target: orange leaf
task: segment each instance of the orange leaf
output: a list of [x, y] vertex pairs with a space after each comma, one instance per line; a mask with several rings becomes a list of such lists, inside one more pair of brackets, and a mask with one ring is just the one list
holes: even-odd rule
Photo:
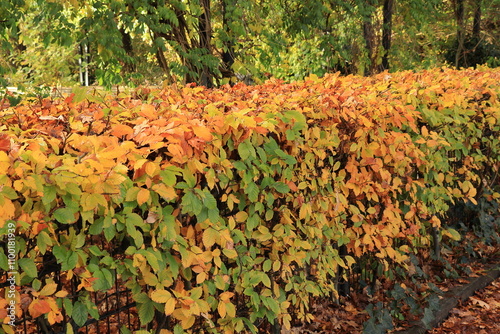
[[60, 311], [52, 311], [48, 313], [48, 318], [49, 324], [54, 325], [52, 324], [58, 323], [64, 320], [64, 319]]
[[29, 306], [29, 311], [30, 315], [34, 318], [36, 318], [51, 311], [51, 308], [49, 304], [46, 300], [39, 299], [35, 299]]
[[68, 97], [66, 97], [64, 101], [66, 104], [70, 104], [72, 102], [75, 95], [75, 93], [71, 93]]
[[111, 134], [117, 137], [129, 136], [133, 134], [133, 129], [129, 126], [122, 124], [117, 124], [112, 127], [112, 129]]
[[149, 104], [143, 104], [139, 113], [138, 114], [149, 119], [150, 120], [156, 119], [157, 117], [157, 112], [154, 106]]
[[211, 141], [213, 136], [208, 128], [200, 126], [193, 126], [193, 131], [197, 137], [198, 137], [204, 140], [205, 141]]
[[176, 144], [169, 144], [167, 148], [170, 153], [175, 157], [183, 157], [184, 155], [184, 151], [180, 145]]
[[11, 145], [9, 137], [5, 134], [0, 134], [0, 151], [9, 152], [11, 147]]
[[291, 181], [290, 180], [287, 184], [292, 192], [296, 192], [298, 189], [297, 185], [293, 182]]
[[137, 202], [140, 206], [141, 205], [145, 203], [149, 200], [150, 196], [150, 194], [149, 190], [143, 188], [138, 192], [137, 197]]

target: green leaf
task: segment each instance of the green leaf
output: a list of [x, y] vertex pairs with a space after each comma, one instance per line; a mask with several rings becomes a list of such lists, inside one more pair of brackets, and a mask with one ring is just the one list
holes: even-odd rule
[[44, 186], [43, 196], [41, 197], [42, 201], [42, 203], [46, 206], [48, 206], [51, 202], [55, 200], [56, 196], [56, 187], [54, 186]]
[[4, 270], [5, 271], [9, 271], [9, 267], [8, 260], [7, 256], [5, 255], [3, 249], [1, 249], [0, 252], [0, 268]]
[[253, 182], [252, 182], [248, 184], [244, 191], [248, 196], [249, 200], [252, 202], [257, 202], [259, 194], [259, 189], [257, 185]]
[[182, 198], [182, 213], [192, 213], [196, 215], [200, 214], [202, 210], [203, 206], [202, 202], [196, 195], [193, 191], [187, 191]]
[[93, 286], [94, 290], [103, 291], [109, 290], [113, 285], [113, 276], [109, 270], [105, 268], [101, 268], [103, 269], [98, 270], [93, 273], [93, 276], [98, 279], [94, 281]]
[[273, 186], [273, 188], [277, 190], [280, 193], [284, 194], [289, 192], [290, 190], [289, 186], [282, 182], [276, 182]]
[[159, 272], [160, 271], [160, 267], [158, 259], [154, 253], [153, 251], [143, 250], [142, 249], [140, 253], [144, 255], [146, 257], [147, 261], [151, 267], [155, 272]]
[[138, 312], [141, 324], [142, 325], [148, 324], [149, 323], [153, 320], [155, 312], [154, 304], [151, 300], [147, 302], [140, 304], [138, 304]]
[[120, 329], [120, 334], [132, 334], [132, 333], [124, 324]]
[[2, 194], [6, 197], [12, 200], [19, 198], [16, 192], [13, 188], [7, 186], [3, 186], [3, 188], [1, 191]]
[[67, 257], [61, 264], [61, 270], [64, 271], [75, 269], [76, 265], [78, 261], [78, 256], [76, 252], [69, 251], [71, 252], [66, 253]]
[[161, 171], [160, 172], [159, 174], [163, 183], [168, 186], [173, 186], [175, 185], [177, 181], [177, 175], [179, 174], [171, 170], [166, 169]]
[[246, 228], [248, 231], [252, 231], [253, 230], [259, 225], [261, 220], [258, 214], [255, 213], [248, 217], [246, 224]]
[[62, 247], [63, 246], [55, 245], [57, 246], [54, 246], [52, 251], [53, 255], [56, 257], [58, 263], [59, 263], [63, 262], [66, 258], [66, 254], [67, 252], [66, 248]]
[[219, 211], [216, 207], [216, 209], [210, 210], [208, 212], [208, 219], [213, 223], [214, 223], [218, 222], [220, 217], [219, 215]]
[[293, 121], [294, 123], [294, 128], [296, 128], [299, 130], [301, 130], [307, 126], [307, 123], [306, 118], [302, 112], [295, 110], [289, 110], [284, 113], [284, 120], [287, 122]]
[[217, 202], [213, 195], [209, 192], [206, 189], [203, 193], [204, 197], [203, 199], [203, 203], [205, 207], [211, 210], [213, 209], [217, 209]]
[[73, 209], [69, 208], [61, 208], [54, 211], [54, 218], [59, 222], [65, 224], [70, 224], [76, 222], [77, 218], [75, 215], [76, 212]]
[[251, 157], [252, 158], [256, 158], [256, 153], [255, 149], [248, 139], [239, 144], [237, 149], [241, 159], [246, 160]]
[[183, 176], [186, 183], [190, 188], [194, 188], [196, 185], [197, 181], [196, 177], [191, 171], [187, 170], [183, 170]]
[[82, 302], [76, 301], [73, 307], [72, 317], [76, 324], [80, 327], [84, 325], [88, 318], [88, 311], [86, 307]]
[[22, 258], [18, 260], [18, 263], [20, 267], [23, 271], [25, 273], [30, 277], [37, 277], [38, 275], [37, 268], [32, 258]]
[[48, 246], [52, 246], [53, 244], [53, 242], [51, 238], [46, 231], [42, 231], [38, 234], [37, 239], [37, 245], [39, 249], [42, 254], [45, 254]]
[[144, 221], [141, 216], [135, 213], [130, 213], [126, 215], [126, 221], [127, 225], [129, 223], [136, 226], [142, 226], [144, 223]]
[[70, 298], [64, 298], [63, 301], [64, 310], [65, 310], [67, 315], [71, 317], [72, 315], [73, 310], [73, 306], [72, 302]]
[[92, 235], [99, 235], [103, 230], [104, 221], [103, 218], [99, 218], [90, 225], [89, 229], [89, 233]]

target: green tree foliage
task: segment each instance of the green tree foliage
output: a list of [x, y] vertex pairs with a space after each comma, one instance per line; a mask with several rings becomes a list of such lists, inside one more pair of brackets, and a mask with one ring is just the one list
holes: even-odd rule
[[387, 70], [419, 69], [447, 64], [459, 67], [482, 63], [497, 64], [500, 35], [500, 0], [413, 0], [409, 1], [385, 0], [280, 0], [73, 0], [53, 1], [31, 0], [0, 0], [0, 69], [2, 73], [2, 85], [16, 85], [27, 82], [34, 86], [78, 83], [81, 70], [90, 70], [90, 82], [108, 86], [122, 84], [193, 82], [209, 87], [251, 78], [255, 83], [271, 75], [286, 80], [296, 80], [311, 74], [320, 76], [328, 72], [354, 73], [367, 75]]

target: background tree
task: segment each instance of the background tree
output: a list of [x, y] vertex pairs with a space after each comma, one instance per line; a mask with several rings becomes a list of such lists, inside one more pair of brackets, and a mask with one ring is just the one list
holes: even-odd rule
[[[288, 80], [300, 79], [308, 75], [339, 71], [344, 74], [371, 74], [386, 70], [392, 71], [433, 67], [447, 64], [459, 67], [487, 63], [491, 66], [498, 66], [500, 55], [500, 0], [415, 0], [407, 1], [385, 0], [279, 0], [66, 0], [55, 2], [36, 0], [0, 0], [0, 70], [2, 74], [2, 85], [71, 85], [83, 80], [79, 73], [88, 68], [90, 83], [104, 86], [193, 82], [210, 87], [240, 80], [258, 82], [270, 76]], [[88, 50], [84, 56], [81, 50]]]

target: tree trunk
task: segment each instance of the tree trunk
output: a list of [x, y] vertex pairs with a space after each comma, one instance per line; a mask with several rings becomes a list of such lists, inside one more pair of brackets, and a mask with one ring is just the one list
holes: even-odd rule
[[129, 58], [124, 60], [125, 64], [124, 68], [126, 72], [130, 73], [135, 71], [135, 65], [132, 59], [132, 58], [134, 54], [131, 35], [123, 28], [123, 27], [119, 29], [120, 35], [121, 33], [123, 47], [126, 53]]
[[[235, 61], [234, 52], [234, 44], [231, 38], [230, 40], [224, 41], [225, 50], [224, 48], [222, 55], [222, 59], [221, 70], [222, 78], [227, 78], [231, 79], [234, 75], [234, 70], [233, 72], [232, 67]], [[228, 19], [230, 17], [230, 13], [228, 13], [226, 0], [221, 0], [222, 6], [222, 17], [223, 29], [228, 37], [230, 34], [230, 29]], [[236, 0], [235, 3], [238, 1]]]
[[367, 51], [368, 57], [368, 63], [366, 67], [365, 74], [365, 75], [369, 75], [373, 74], [374, 70], [374, 54], [373, 56], [374, 50], [374, 41], [373, 26], [371, 20], [371, 15], [369, 19], [363, 23], [363, 34], [365, 41], [365, 46]]
[[455, 0], [455, 15], [457, 26], [457, 41], [458, 43], [455, 58], [455, 67], [458, 68], [462, 65], [461, 61], [464, 60], [464, 53], [465, 31], [464, 17], [465, 15], [464, 0]]
[[384, 54], [383, 54], [381, 71], [388, 70], [389, 68], [389, 60], [388, 58], [391, 45], [392, 29], [392, 20], [394, 5], [394, 0], [384, 0], [383, 9], [383, 16], [382, 39], [382, 45], [384, 50]]
[[373, 15], [372, 10], [373, 12], [373, 6], [369, 2], [368, 6], [372, 8], [364, 8], [367, 12], [362, 16], [364, 16], [363, 21], [363, 35], [365, 42], [365, 46], [368, 56], [368, 63], [365, 67], [365, 75], [373, 75], [376, 69], [375, 66], [375, 36], [373, 24]]
[[474, 15], [473, 23], [472, 38], [477, 42], [475, 43], [479, 42], [481, 29], [481, 24], [482, 8], [481, 0], [475, 0]]
[[[211, 54], [211, 17], [210, 0], [200, 0], [200, 3], [203, 9], [203, 12], [198, 19], [199, 21], [198, 25], [199, 31], [199, 47], [204, 50], [207, 54]], [[206, 64], [201, 63], [201, 71], [199, 80], [199, 84], [200, 84], [209, 88], [213, 86], [213, 81], [212, 83], [213, 76], [210, 70]]]

